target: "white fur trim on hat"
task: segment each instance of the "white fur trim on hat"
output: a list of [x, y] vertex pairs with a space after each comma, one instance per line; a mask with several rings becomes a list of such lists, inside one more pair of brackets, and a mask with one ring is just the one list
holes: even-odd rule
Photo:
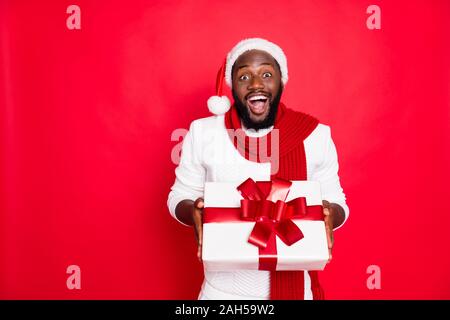
[[227, 96], [211, 96], [208, 100], [207, 102], [208, 108], [210, 112], [216, 115], [220, 115], [224, 114], [229, 110], [231, 105], [230, 101]]
[[226, 61], [225, 76], [225, 80], [227, 84], [231, 89], [232, 85], [232, 76], [231, 71], [234, 64], [240, 55], [247, 51], [254, 50], [261, 50], [266, 52], [270, 54], [278, 63], [280, 67], [281, 75], [281, 80], [284, 85], [287, 83], [288, 79], [287, 58], [281, 48], [277, 45], [264, 39], [258, 38], [250, 38], [241, 41], [228, 53]]

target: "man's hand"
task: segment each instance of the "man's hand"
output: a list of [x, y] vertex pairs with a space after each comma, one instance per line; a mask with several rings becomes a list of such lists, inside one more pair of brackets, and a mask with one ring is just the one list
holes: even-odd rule
[[328, 264], [332, 259], [332, 251], [334, 244], [334, 237], [333, 230], [339, 226], [344, 222], [345, 218], [345, 213], [343, 209], [340, 205], [323, 200], [323, 207], [324, 219], [327, 236], [328, 247], [329, 253], [329, 257]]
[[178, 219], [185, 224], [193, 227], [195, 234], [198, 246], [197, 255], [200, 261], [202, 261], [202, 236], [203, 232], [202, 223], [203, 221], [202, 216], [204, 204], [203, 198], [198, 198], [194, 201], [187, 199], [183, 200], [178, 203], [175, 210], [175, 214]]
[[332, 259], [332, 251], [334, 243], [333, 226], [333, 222], [332, 215], [334, 215], [334, 211], [330, 205], [329, 201], [324, 200], [323, 203], [323, 209], [325, 226], [326, 230], [328, 247], [329, 255], [328, 264]]
[[202, 261], [202, 244], [203, 222], [203, 217], [204, 199], [202, 198], [197, 198], [195, 202], [194, 202], [192, 214], [192, 219], [194, 223], [193, 227], [194, 227], [195, 234], [197, 241], [198, 248], [197, 252], [197, 256], [200, 262]]

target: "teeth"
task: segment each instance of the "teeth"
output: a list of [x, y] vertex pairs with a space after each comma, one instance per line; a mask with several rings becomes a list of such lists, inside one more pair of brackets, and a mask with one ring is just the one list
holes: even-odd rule
[[253, 96], [248, 99], [251, 101], [264, 99], [265, 101], [267, 98], [268, 97], [261, 95], [257, 95], [259, 96]]

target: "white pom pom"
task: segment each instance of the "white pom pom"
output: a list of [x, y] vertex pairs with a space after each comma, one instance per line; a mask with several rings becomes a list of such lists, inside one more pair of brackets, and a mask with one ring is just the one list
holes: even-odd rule
[[229, 110], [231, 105], [230, 101], [227, 96], [211, 96], [208, 100], [207, 102], [208, 108], [210, 112], [216, 115], [220, 115], [224, 114]]

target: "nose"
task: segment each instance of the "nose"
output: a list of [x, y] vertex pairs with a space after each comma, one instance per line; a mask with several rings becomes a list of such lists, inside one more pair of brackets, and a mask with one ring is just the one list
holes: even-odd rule
[[261, 78], [257, 76], [253, 77], [250, 83], [249, 84], [248, 89], [251, 90], [263, 89], [264, 88], [264, 84]]

